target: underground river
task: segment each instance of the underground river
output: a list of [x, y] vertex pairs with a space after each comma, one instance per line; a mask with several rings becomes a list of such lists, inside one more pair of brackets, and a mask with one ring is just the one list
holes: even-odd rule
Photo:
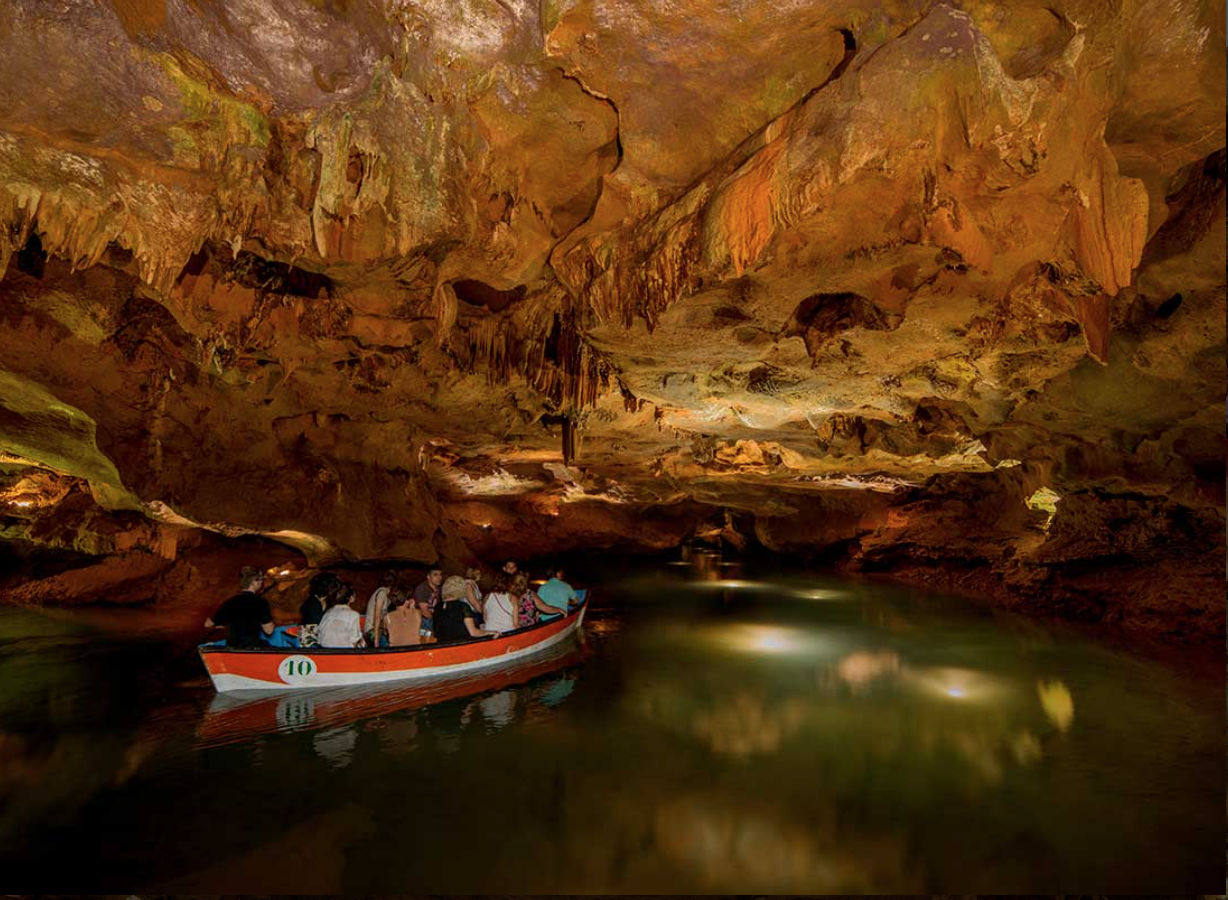
[[459, 684], [252, 698], [216, 697], [184, 633], [153, 613], [0, 609], [0, 864], [16, 887], [119, 892], [771, 893], [1047, 893], [1057, 888], [1087, 894], [1213, 893], [1222, 880], [1225, 733], [1222, 661], [1141, 654], [1095, 637], [895, 586], [759, 568], [698, 556], [688, 563], [634, 564], [601, 579], [580, 640], [516, 668]]

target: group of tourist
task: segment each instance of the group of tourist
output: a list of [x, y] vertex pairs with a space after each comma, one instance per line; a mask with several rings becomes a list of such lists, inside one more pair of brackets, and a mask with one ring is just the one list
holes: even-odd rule
[[205, 626], [228, 628], [227, 646], [252, 648], [261, 646], [342, 648], [400, 647], [435, 641], [442, 643], [497, 635], [566, 613], [579, 602], [577, 592], [565, 581], [561, 566], [548, 567], [545, 582], [535, 591], [526, 572], [521, 572], [516, 562], [509, 559], [495, 575], [490, 591], [483, 593], [481, 569], [472, 566], [461, 575], [445, 576], [441, 568], [432, 568], [412, 592], [393, 574], [386, 575], [367, 601], [364, 617], [354, 607], [356, 592], [351, 584], [329, 571], [316, 574], [309, 583], [307, 599], [301, 604], [297, 638], [289, 634], [290, 626], [274, 627], [268, 602], [260, 593], [264, 585], [263, 572], [245, 567], [241, 574], [241, 592], [225, 601]]

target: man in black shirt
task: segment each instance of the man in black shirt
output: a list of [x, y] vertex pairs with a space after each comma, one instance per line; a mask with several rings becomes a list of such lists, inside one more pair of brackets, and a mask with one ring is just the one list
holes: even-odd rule
[[247, 648], [268, 646], [260, 634], [271, 635], [275, 630], [268, 601], [258, 593], [264, 584], [264, 577], [261, 571], [252, 567], [244, 567], [241, 572], [241, 592], [224, 601], [212, 617], [205, 619], [205, 628], [224, 627], [228, 628], [227, 647]]
[[422, 617], [422, 627], [424, 632], [433, 630], [433, 616], [440, 597], [440, 587], [444, 580], [443, 571], [438, 568], [433, 568], [428, 571], [426, 580], [417, 586], [414, 593], [414, 601], [418, 607]]

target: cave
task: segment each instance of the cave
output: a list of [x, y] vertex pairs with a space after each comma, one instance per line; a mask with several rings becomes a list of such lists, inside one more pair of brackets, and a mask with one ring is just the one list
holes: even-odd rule
[[1218, 894], [1223, 874], [1226, 404], [1225, 13], [1223, 0], [773, 3], [376, 0], [100, 0], [63, 9], [14, 0], [0, 37], [0, 866], [53, 881], [67, 846], [105, 890], [303, 892], [573, 893], [916, 894], [923, 889]]

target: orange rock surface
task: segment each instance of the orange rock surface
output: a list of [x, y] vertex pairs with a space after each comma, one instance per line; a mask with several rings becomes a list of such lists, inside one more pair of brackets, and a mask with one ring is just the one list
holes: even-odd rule
[[[583, 548], [663, 549], [696, 534], [997, 596], [1015, 605], [1183, 635], [1222, 632], [1225, 354], [1225, 41], [1223, 4], [878, 0], [761, 4], [624, 0], [197, 3], [166, 0], [49, 6], [11, 0], [0, 34], [0, 533], [23, 553], [145, 554], [170, 562], [204, 532], [278, 540], [313, 558], [424, 562]], [[1060, 497], [1051, 520], [1025, 504], [1042, 487]], [[121, 582], [141, 566], [112, 563]]]

